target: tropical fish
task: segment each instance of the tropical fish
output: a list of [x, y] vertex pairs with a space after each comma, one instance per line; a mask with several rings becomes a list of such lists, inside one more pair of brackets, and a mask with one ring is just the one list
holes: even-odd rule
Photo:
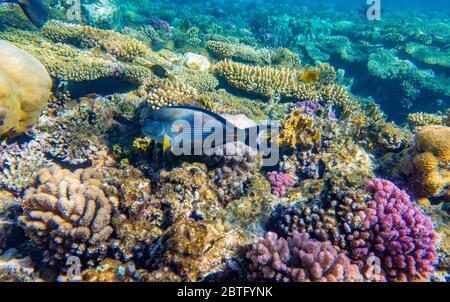
[[48, 13], [43, 3], [39, 0], [0, 0], [0, 4], [5, 3], [18, 4], [22, 9], [28, 18], [36, 27], [41, 28], [48, 20]]
[[[201, 147], [203, 151], [231, 142], [235, 142], [240, 141], [248, 146], [257, 149], [259, 145], [258, 138], [262, 131], [271, 131], [272, 125], [260, 125], [244, 129], [238, 128], [224, 118], [215, 113], [201, 108], [190, 106], [172, 106], [146, 112], [143, 117], [143, 126], [142, 130], [143, 134], [162, 144], [164, 152], [170, 149], [174, 152], [174, 145], [178, 147], [192, 151], [192, 148]], [[183, 137], [182, 147], [180, 147], [180, 138]], [[193, 155], [202, 155], [197, 152]], [[213, 134], [216, 139], [212, 141]]]
[[319, 75], [317, 71], [313, 70], [309, 70], [304, 72], [303, 72], [300, 77], [301, 80], [305, 82], [311, 83], [316, 81], [319, 80]]

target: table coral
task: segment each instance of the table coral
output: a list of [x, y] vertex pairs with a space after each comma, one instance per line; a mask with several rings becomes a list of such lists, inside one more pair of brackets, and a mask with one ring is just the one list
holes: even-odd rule
[[[50, 97], [50, 91], [52, 82], [44, 66], [34, 57], [28, 53], [3, 40], [0, 40], [0, 137], [9, 134], [20, 134], [27, 131], [37, 120], [39, 116], [43, 111]], [[31, 74], [35, 75], [32, 77], [28, 76]]]
[[311, 240], [307, 234], [294, 231], [293, 236], [286, 239], [280, 238], [274, 233], [268, 232], [265, 238], [260, 238], [258, 242], [252, 245], [246, 256], [250, 261], [248, 278], [252, 281], [259, 281], [263, 280], [274, 281], [305, 282], [362, 282], [363, 278], [357, 266], [351, 263], [350, 259], [342, 253], [340, 253], [332, 246], [330, 242], [322, 242]]
[[44, 249], [48, 251], [49, 260], [63, 260], [71, 255], [75, 255], [92, 260], [100, 260], [104, 251], [104, 243], [114, 231], [110, 225], [112, 206], [116, 201], [113, 197], [108, 197], [103, 190], [103, 173], [94, 169], [78, 170], [74, 172], [63, 170], [56, 165], [48, 169], [40, 170], [37, 177], [25, 194], [24, 215], [19, 218], [19, 223], [30, 237]]
[[429, 278], [437, 261], [436, 243], [437, 237], [431, 220], [420, 211], [416, 206], [411, 203], [409, 195], [398, 188], [392, 183], [386, 180], [375, 179], [368, 183], [367, 188], [372, 195], [372, 199], [361, 214], [362, 227], [348, 236], [350, 253], [350, 257], [357, 262], [362, 270], [367, 264], [368, 258], [374, 256], [380, 259], [382, 268], [390, 280], [406, 281], [410, 280], [414, 281], [423, 278]]
[[[335, 84], [330, 83], [334, 78], [324, 65], [317, 65], [312, 71], [318, 73], [320, 79], [311, 83], [302, 81], [301, 78], [304, 71], [286, 68], [278, 68], [254, 66], [237, 63], [227, 59], [215, 64], [215, 69], [218, 74], [226, 79], [229, 84], [234, 87], [252, 93], [257, 93], [267, 97], [275, 97], [280, 96], [302, 100], [319, 100], [329, 104], [342, 103], [349, 99], [349, 95], [345, 88]], [[322, 74], [323, 78], [320, 78]]]

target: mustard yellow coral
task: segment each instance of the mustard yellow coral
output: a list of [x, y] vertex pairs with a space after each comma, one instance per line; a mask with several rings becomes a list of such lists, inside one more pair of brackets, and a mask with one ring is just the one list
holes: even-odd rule
[[428, 197], [442, 196], [446, 200], [450, 200], [450, 172], [449, 168], [450, 162], [450, 127], [440, 126], [428, 126], [420, 129], [416, 137], [416, 143], [415, 154], [413, 158], [414, 174], [413, 179], [416, 184], [415, 188], [421, 196]]
[[[254, 66], [237, 63], [227, 59], [217, 64], [214, 69], [221, 76], [233, 87], [253, 93], [257, 93], [269, 97], [275, 97], [280, 96], [302, 100], [316, 100], [331, 104], [336, 104], [342, 106], [349, 101], [350, 96], [346, 88], [332, 83], [335, 79], [335, 75], [332, 68], [322, 64], [308, 71], [319, 76], [313, 78], [314, 82], [309, 80], [312, 77], [305, 77], [305, 71], [286, 68], [278, 68]], [[309, 79], [305, 82], [301, 79]]]
[[408, 115], [408, 122], [414, 127], [419, 127], [433, 125], [444, 125], [444, 120], [443, 116], [439, 115], [426, 113], [422, 112], [417, 112], [419, 113], [412, 113]]
[[13, 133], [19, 134], [24, 132], [36, 122], [38, 117], [43, 111], [50, 97], [50, 91], [52, 82], [44, 66], [38, 60], [28, 53], [20, 49], [5, 41], [0, 40], [0, 136]]
[[321, 132], [313, 128], [313, 122], [312, 118], [306, 115], [302, 114], [301, 109], [295, 107], [290, 114], [286, 115], [283, 119], [281, 123], [282, 129], [280, 132], [278, 142], [280, 146], [285, 146], [293, 148], [301, 147], [304, 149], [310, 149], [319, 141], [321, 137]]

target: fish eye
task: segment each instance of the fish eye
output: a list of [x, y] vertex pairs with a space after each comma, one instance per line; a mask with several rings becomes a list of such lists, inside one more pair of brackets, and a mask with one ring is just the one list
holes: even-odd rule
[[145, 121], [143, 129], [144, 134], [152, 136], [162, 135], [165, 129], [162, 123], [158, 121], [154, 120], [149, 120]]

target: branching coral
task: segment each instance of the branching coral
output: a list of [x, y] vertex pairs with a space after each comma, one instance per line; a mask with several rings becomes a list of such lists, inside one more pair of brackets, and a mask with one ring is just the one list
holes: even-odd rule
[[390, 181], [376, 179], [369, 182], [367, 187], [373, 198], [361, 214], [362, 227], [347, 237], [350, 242], [350, 257], [358, 262], [361, 268], [366, 267], [369, 257], [377, 256], [381, 261], [381, 265], [390, 280], [404, 281], [430, 277], [430, 273], [434, 270], [433, 266], [437, 263], [436, 242], [437, 237], [430, 219], [423, 214], [418, 208], [411, 203], [410, 198], [406, 192], [399, 189]]
[[68, 80], [77, 82], [102, 78], [112, 78], [114, 77], [126, 79], [130, 81], [141, 82], [150, 74], [150, 70], [144, 66], [127, 62], [123, 62], [119, 61], [112, 56], [97, 50], [82, 50], [77, 48], [72, 45], [63, 43], [54, 43], [38, 33], [32, 35], [27, 32], [18, 30], [10, 30], [2, 34], [2, 37], [10, 41], [18, 47], [29, 52], [39, 59], [49, 72], [51, 76], [59, 80]]
[[414, 113], [408, 114], [408, 121], [414, 128], [433, 125], [444, 125], [444, 120], [443, 116], [434, 114], [431, 114], [423, 112], [417, 112], [419, 113]]
[[94, 169], [78, 170], [73, 173], [67, 170], [63, 170], [56, 165], [51, 168], [40, 170], [35, 181], [25, 194], [24, 215], [19, 218], [19, 223], [33, 240], [47, 251], [52, 258], [47, 260], [63, 260], [71, 255], [83, 256], [83, 259], [100, 260], [105, 251], [105, 243], [109, 238], [113, 231], [110, 225], [112, 206], [116, 201], [113, 196], [108, 197], [102, 188], [104, 179], [102, 173]]
[[319, 78], [315, 81], [302, 81], [302, 75], [307, 71], [303, 71], [286, 68], [279, 68], [252, 66], [233, 62], [229, 60], [224, 60], [217, 64], [215, 67], [218, 74], [226, 79], [231, 86], [253, 93], [257, 93], [269, 97], [276, 97], [280, 96], [302, 100], [317, 100], [332, 104], [336, 103], [340, 104], [349, 99], [349, 94], [345, 88], [330, 82], [336, 79], [332, 69], [323, 64], [319, 65], [314, 69], [309, 71], [318, 74]]
[[164, 106], [183, 105], [192, 104], [194, 101], [194, 99], [198, 94], [197, 90], [180, 81], [167, 79], [163, 80], [155, 79], [155, 80], [145, 85], [140, 88], [139, 93], [147, 102], [151, 109], [158, 109]]
[[271, 52], [267, 49], [261, 49], [259, 50], [249, 46], [241, 44], [234, 44], [217, 41], [209, 41], [207, 44], [208, 49], [212, 51], [214, 54], [220, 58], [228, 58], [250, 63], [266, 63], [270, 64], [271, 60]]
[[250, 261], [248, 279], [254, 281], [259, 280], [301, 282], [359, 282], [364, 280], [357, 266], [352, 264], [345, 254], [339, 252], [332, 246], [330, 242], [322, 242], [311, 240], [307, 234], [294, 231], [293, 236], [286, 239], [280, 238], [274, 233], [269, 232], [265, 238], [260, 238], [258, 242], [252, 245], [246, 256]]

